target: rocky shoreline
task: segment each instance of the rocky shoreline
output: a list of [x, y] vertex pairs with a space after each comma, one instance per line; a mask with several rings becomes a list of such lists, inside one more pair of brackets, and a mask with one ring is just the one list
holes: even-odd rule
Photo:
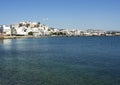
[[[26, 38], [35, 38], [48, 37], [57, 37], [56, 35], [48, 36], [30, 36], [32, 35], [26, 36], [4, 36], [0, 35], [0, 39], [13, 39]], [[58, 37], [84, 37], [82, 36], [71, 36], [59, 35]], [[87, 37], [95, 37], [93, 36], [84, 36]], [[95, 36], [98, 37], [103, 37], [105, 36]], [[106, 37], [110, 37], [108, 36], [107, 36]]]
[[34, 36], [0, 36], [0, 39], [11, 39], [24, 38], [34, 38]]

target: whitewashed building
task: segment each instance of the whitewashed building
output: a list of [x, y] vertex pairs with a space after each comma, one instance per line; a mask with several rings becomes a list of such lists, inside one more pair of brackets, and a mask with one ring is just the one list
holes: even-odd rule
[[25, 27], [19, 27], [14, 29], [16, 29], [16, 35], [20, 35], [23, 36], [28, 35], [27, 28]]
[[2, 25], [3, 31], [3, 35], [11, 35], [11, 29], [9, 25], [8, 26], [6, 25]]

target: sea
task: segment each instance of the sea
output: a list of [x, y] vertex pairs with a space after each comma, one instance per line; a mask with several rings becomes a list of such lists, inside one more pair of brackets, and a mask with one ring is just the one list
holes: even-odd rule
[[8, 39], [0, 40], [0, 85], [120, 85], [120, 36], [103, 36], [99, 37], [95, 36], [89, 37], [82, 36], [84, 37], [52, 37], [32, 38], [11, 39]]

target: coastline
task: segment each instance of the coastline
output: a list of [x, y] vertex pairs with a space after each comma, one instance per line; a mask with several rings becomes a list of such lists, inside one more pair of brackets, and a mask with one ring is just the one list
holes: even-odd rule
[[0, 36], [0, 39], [12, 39], [25, 38], [34, 38], [34, 36]]
[[0, 35], [0, 39], [13, 39], [26, 38], [35, 38], [48, 37], [112, 37], [113, 36], [114, 38], [113, 34], [112, 36], [65, 36], [63, 35], [59, 36], [61, 35], [57, 36], [53, 36], [55, 35], [49, 36], [31, 36], [33, 35], [25, 36], [4, 36]]

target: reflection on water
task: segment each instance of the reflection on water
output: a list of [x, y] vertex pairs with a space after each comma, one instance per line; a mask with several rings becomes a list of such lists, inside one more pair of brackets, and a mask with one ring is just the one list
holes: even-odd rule
[[4, 49], [9, 50], [11, 49], [11, 45], [10, 45], [12, 41], [11, 39], [3, 39], [5, 40], [0, 40], [1, 43], [2, 41], [2, 43], [4, 46], [3, 45]]
[[53, 38], [44, 38], [32, 39], [34, 38], [26, 39], [12, 39], [0, 40], [0, 85], [119, 85], [120, 83], [120, 61], [119, 63], [120, 57], [120, 42], [120, 37], [55, 37]]
[[5, 50], [16, 50], [14, 49], [19, 50], [24, 50], [22, 49], [25, 44], [27, 45], [27, 43], [22, 42], [25, 40], [23, 39], [2, 39], [4, 40], [0, 40], [0, 41], [2, 45]]
[[1, 39], [0, 40], [0, 44], [3, 44], [3, 41], [5, 40]]

